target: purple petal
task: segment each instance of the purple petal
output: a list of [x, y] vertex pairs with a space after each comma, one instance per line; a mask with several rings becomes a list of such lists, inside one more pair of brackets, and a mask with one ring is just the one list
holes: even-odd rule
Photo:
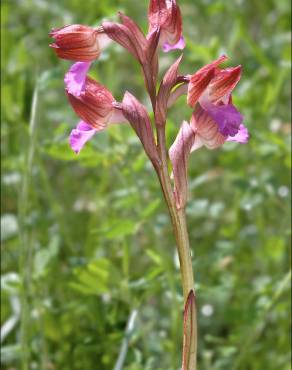
[[185, 41], [183, 36], [181, 36], [179, 40], [176, 44], [172, 45], [171, 45], [167, 42], [164, 43], [162, 48], [164, 52], [168, 52], [176, 49], [180, 49], [181, 50], [185, 48]]
[[84, 87], [86, 76], [91, 64], [91, 62], [77, 62], [72, 65], [69, 70], [65, 75], [65, 76], [64, 80], [67, 92], [71, 94], [76, 97], [79, 97]]
[[218, 125], [220, 133], [226, 136], [235, 136], [238, 132], [241, 124], [243, 120], [243, 117], [239, 111], [232, 104], [224, 105], [217, 105], [213, 104], [205, 99], [200, 99], [200, 103], [202, 107]]
[[76, 128], [71, 131], [69, 138], [69, 143], [74, 152], [77, 154], [79, 153], [87, 141], [91, 139], [99, 130], [93, 128], [85, 122], [84, 121], [80, 121], [76, 127]]
[[242, 124], [239, 126], [239, 130], [235, 136], [227, 136], [229, 137], [225, 140], [228, 141], [232, 141], [244, 144], [245, 143], [247, 143], [249, 139], [249, 133], [247, 128]]

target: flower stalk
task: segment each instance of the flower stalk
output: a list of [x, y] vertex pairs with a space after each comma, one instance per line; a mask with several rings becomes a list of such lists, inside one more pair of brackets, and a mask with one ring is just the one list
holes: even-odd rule
[[[186, 310], [187, 300], [190, 292], [195, 292], [194, 285], [194, 278], [190, 246], [185, 212], [184, 208], [177, 209], [173, 192], [171, 180], [168, 171], [168, 162], [165, 138], [165, 126], [157, 126], [157, 143], [158, 151], [161, 162], [161, 166], [156, 170], [161, 186], [162, 190], [169, 212], [176, 241], [176, 245], [180, 263], [180, 268], [184, 300], [185, 313], [186, 315]], [[188, 342], [193, 344], [186, 347], [184, 344], [183, 353], [183, 358], [188, 357], [188, 360], [183, 363], [182, 370], [196, 370], [197, 356], [197, 321], [196, 308], [195, 305], [193, 311], [191, 336], [188, 340]]]
[[[232, 103], [232, 92], [241, 78], [241, 66], [221, 69], [220, 65], [228, 58], [223, 55], [190, 75], [179, 75], [178, 70], [182, 59], [182, 55], [168, 68], [158, 88], [159, 48], [166, 52], [186, 47], [182, 32], [182, 19], [180, 10], [176, 0], [150, 0], [148, 16], [149, 30], [146, 36], [133, 19], [119, 12], [120, 23], [105, 21], [97, 28], [80, 25], [73, 25], [53, 30], [50, 35], [56, 41], [51, 45], [58, 57], [75, 61], [64, 78], [66, 93], [70, 104], [81, 120], [71, 132], [69, 142], [72, 149], [78, 154], [86, 143], [97, 133], [107, 128], [110, 124], [128, 122], [132, 127], [140, 141], [157, 174], [169, 212], [175, 237], [180, 264], [184, 303], [182, 370], [197, 370], [197, 328], [196, 301], [191, 253], [185, 211], [188, 198], [188, 178], [187, 170], [189, 157], [192, 152], [204, 146], [208, 149], [220, 148], [225, 142], [232, 141], [243, 144], [248, 142], [249, 136], [248, 130], [242, 123], [243, 117]], [[102, 49], [113, 41], [117, 43], [130, 53], [141, 66], [146, 90], [150, 99], [154, 116], [153, 126], [146, 107], [130, 92], [125, 92], [122, 102], [117, 102], [111, 92], [105, 87], [87, 75], [94, 59], [98, 58]], [[189, 122], [183, 121], [174, 142], [168, 150], [166, 143], [165, 130], [168, 110], [183, 93], [187, 95], [186, 103], [194, 110]], [[169, 173], [169, 163], [172, 169], [172, 177]]]

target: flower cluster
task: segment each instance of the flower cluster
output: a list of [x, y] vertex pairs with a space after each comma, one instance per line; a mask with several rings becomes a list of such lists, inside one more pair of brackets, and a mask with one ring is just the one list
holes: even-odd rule
[[187, 195], [187, 164], [189, 153], [203, 146], [212, 149], [218, 148], [227, 141], [234, 141], [245, 144], [248, 140], [248, 131], [242, 123], [243, 117], [233, 104], [231, 95], [241, 76], [241, 66], [230, 68], [220, 68], [221, 64], [228, 58], [224, 55], [193, 74], [183, 76], [178, 74], [181, 57], [168, 69], [157, 90], [157, 79], [159, 66], [158, 53], [160, 48], [165, 52], [186, 47], [182, 32], [182, 21], [180, 9], [175, 0], [150, 0], [148, 15], [149, 28], [146, 36], [131, 18], [119, 13], [121, 23], [105, 21], [97, 28], [81, 25], [71, 25], [52, 30], [50, 34], [54, 41], [51, 45], [59, 58], [75, 61], [65, 76], [65, 87], [69, 102], [81, 120], [70, 134], [70, 146], [78, 154], [86, 142], [93, 137], [95, 133], [106, 128], [110, 124], [128, 121], [136, 132], [144, 147], [146, 153], [155, 167], [159, 166], [159, 156], [150, 118], [146, 109], [134, 96], [126, 92], [122, 102], [117, 102], [110, 91], [98, 82], [87, 76], [89, 68], [94, 60], [98, 59], [103, 49], [113, 41], [119, 44], [134, 56], [142, 68], [146, 88], [152, 103], [156, 128], [165, 126], [168, 108], [183, 94], [187, 94], [187, 104], [194, 109], [190, 122], [183, 122], [175, 140], [169, 151], [169, 157], [172, 163], [176, 203], [178, 208], [185, 207]]

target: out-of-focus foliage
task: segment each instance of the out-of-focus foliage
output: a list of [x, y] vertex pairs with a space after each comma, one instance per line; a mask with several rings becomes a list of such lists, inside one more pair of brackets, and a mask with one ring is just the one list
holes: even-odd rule
[[[67, 103], [63, 88], [63, 75], [71, 63], [58, 60], [49, 47], [48, 31], [52, 28], [72, 23], [96, 25], [104, 18], [116, 19], [117, 10], [122, 10], [137, 20], [146, 31], [147, 1], [119, 0], [3, 0], [2, 5], [2, 207], [1, 219], [2, 233], [2, 369], [21, 369], [20, 357], [27, 354], [29, 369], [72, 370], [113, 369], [125, 336], [125, 328], [132, 311], [138, 309], [123, 370], [176, 370], [180, 368], [182, 335], [182, 301], [180, 277], [172, 230], [156, 177], [130, 127], [126, 125], [116, 126], [98, 135], [78, 157], [69, 148], [66, 137], [78, 120]], [[290, 151], [290, 5], [288, 0], [247, 1], [201, 0], [179, 0], [184, 19], [184, 32], [187, 44], [182, 65], [183, 72], [192, 73], [224, 52], [230, 56], [230, 65], [242, 64], [244, 73], [234, 95], [235, 102], [243, 113], [251, 135], [250, 144], [242, 146], [227, 142], [221, 150], [201, 149], [192, 155], [190, 166], [190, 200], [187, 210], [197, 288], [199, 319], [199, 370], [290, 370], [289, 325], [289, 244], [290, 236], [289, 187]], [[128, 90], [148, 104], [138, 66], [119, 46], [111, 46], [91, 68], [91, 75], [110, 88], [118, 100]], [[191, 112], [182, 97], [171, 110], [168, 125], [168, 145], [172, 142], [182, 120], [189, 118]], [[162, 72], [180, 53], [161, 55]], [[24, 336], [20, 336], [22, 311], [22, 325], [29, 327]]]

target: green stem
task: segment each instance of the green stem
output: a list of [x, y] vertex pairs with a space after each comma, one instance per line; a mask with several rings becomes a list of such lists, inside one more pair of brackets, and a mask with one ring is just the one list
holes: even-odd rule
[[[176, 240], [180, 264], [184, 301], [185, 305], [188, 295], [192, 289], [195, 293], [194, 286], [194, 281], [190, 249], [186, 218], [184, 209], [177, 209], [173, 193], [171, 182], [168, 171], [166, 146], [165, 141], [165, 131], [164, 126], [157, 126], [157, 140], [158, 150], [161, 161], [161, 166], [156, 169], [162, 189], [169, 211]], [[192, 334], [193, 338], [189, 338], [195, 344], [195, 348], [197, 348], [197, 327], [196, 312], [194, 319], [193, 317], [194, 327]], [[196, 349], [191, 355], [189, 361], [189, 366], [187, 370], [196, 370]]]
[[18, 208], [20, 229], [19, 233], [20, 241], [19, 269], [21, 277], [21, 315], [20, 334], [21, 356], [21, 370], [29, 370], [30, 355], [29, 342], [30, 313], [31, 309], [30, 305], [31, 289], [31, 285], [32, 243], [32, 239], [29, 233], [27, 223], [27, 218], [29, 210], [29, 188], [35, 151], [36, 133], [36, 127], [37, 119], [36, 119], [38, 100], [38, 92], [39, 94], [38, 82], [36, 82], [32, 102], [31, 113], [29, 127], [29, 136], [28, 151], [26, 154], [23, 172], [23, 180], [20, 192]]

